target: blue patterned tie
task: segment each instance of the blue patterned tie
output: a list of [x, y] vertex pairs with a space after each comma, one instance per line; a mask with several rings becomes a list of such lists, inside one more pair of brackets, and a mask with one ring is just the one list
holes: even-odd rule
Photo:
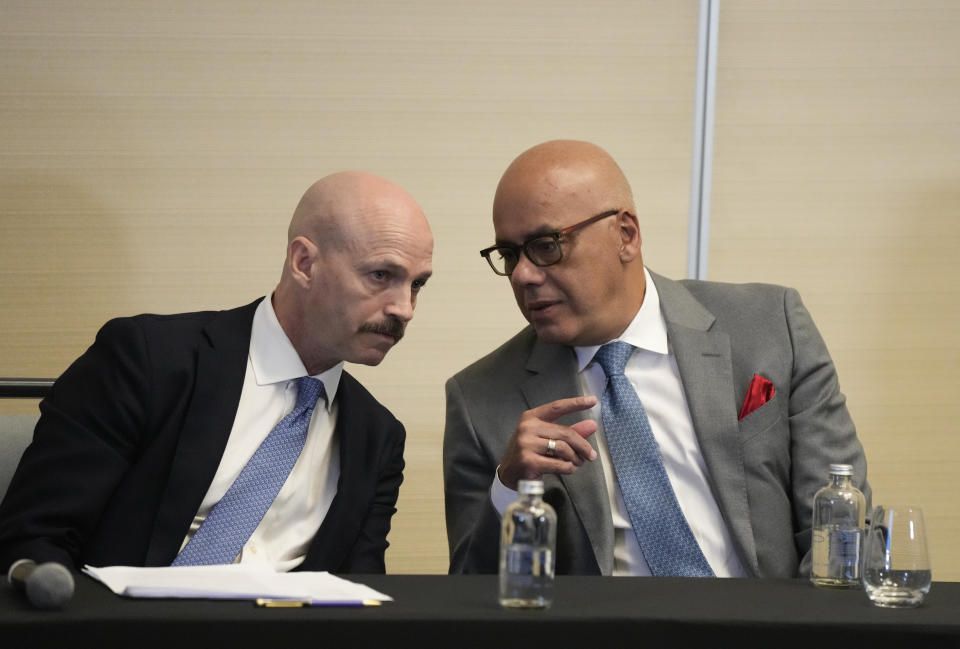
[[302, 451], [312, 413], [319, 397], [325, 393], [322, 381], [309, 377], [301, 377], [298, 381], [298, 393], [294, 409], [279, 422], [260, 445], [221, 500], [213, 507], [205, 520], [171, 565], [176, 566], [231, 564], [262, 519], [283, 485]]
[[666, 472], [644, 408], [632, 385], [624, 374], [624, 369], [634, 349], [629, 343], [616, 341], [600, 347], [594, 358], [607, 376], [607, 383], [601, 402], [602, 423], [617, 477], [633, 529], [645, 559], [654, 576], [714, 576], [680, 508]]

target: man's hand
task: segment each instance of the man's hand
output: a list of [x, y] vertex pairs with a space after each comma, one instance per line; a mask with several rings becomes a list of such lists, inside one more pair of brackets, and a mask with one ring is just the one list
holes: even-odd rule
[[592, 420], [584, 420], [567, 427], [553, 423], [562, 416], [591, 408], [598, 402], [595, 396], [585, 396], [558, 400], [524, 412], [499, 466], [499, 478], [506, 487], [516, 490], [518, 479], [540, 479], [543, 474], [571, 474], [585, 461], [596, 459], [597, 455], [586, 439], [598, 429], [597, 423]]

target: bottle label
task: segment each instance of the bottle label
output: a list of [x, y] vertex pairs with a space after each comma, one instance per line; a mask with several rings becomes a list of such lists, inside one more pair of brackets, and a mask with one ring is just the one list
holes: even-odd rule
[[862, 532], [859, 528], [821, 528], [813, 531], [812, 572], [815, 577], [849, 580], [855, 580], [859, 578], [860, 553]]

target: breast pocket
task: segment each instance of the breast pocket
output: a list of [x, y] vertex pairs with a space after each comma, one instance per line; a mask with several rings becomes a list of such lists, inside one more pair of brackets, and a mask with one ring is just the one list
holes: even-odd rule
[[[772, 499], [770, 507], [788, 507], [787, 496], [790, 477], [790, 433], [788, 416], [781, 408], [781, 400], [777, 396], [740, 421], [740, 437], [746, 477], [751, 498]], [[773, 485], [780, 485], [779, 490]]]
[[773, 396], [775, 397], [739, 421], [740, 435], [743, 444], [751, 443], [755, 438], [763, 434], [776, 425], [785, 414], [781, 413], [779, 396]]

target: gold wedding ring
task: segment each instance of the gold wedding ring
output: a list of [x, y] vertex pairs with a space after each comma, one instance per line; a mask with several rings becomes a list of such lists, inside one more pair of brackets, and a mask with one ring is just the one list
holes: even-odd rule
[[546, 453], [547, 456], [552, 457], [556, 455], [556, 439], [550, 439], [547, 444]]

